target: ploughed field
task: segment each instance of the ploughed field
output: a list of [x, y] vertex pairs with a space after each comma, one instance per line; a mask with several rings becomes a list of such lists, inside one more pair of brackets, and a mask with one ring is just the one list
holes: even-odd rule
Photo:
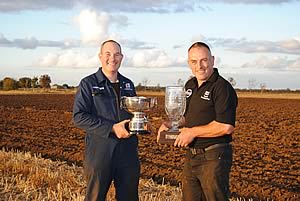
[[[300, 99], [271, 99], [249, 98], [240, 98], [238, 107], [236, 129], [234, 135], [234, 159], [231, 176], [230, 186], [233, 197], [244, 197], [256, 200], [300, 200]], [[82, 165], [84, 146], [84, 131], [74, 127], [72, 120], [72, 110], [74, 95], [68, 94], [30, 94], [26, 95], [0, 95], [0, 148], [23, 150], [41, 154], [45, 157], [55, 160], [61, 160]], [[163, 105], [164, 97], [158, 95], [158, 107], [149, 112], [149, 118], [152, 123], [155, 133], [147, 136], [139, 136], [139, 149], [142, 178], [151, 178], [160, 183], [169, 183], [173, 185], [180, 185], [181, 177], [181, 172], [183, 165], [185, 152], [185, 148], [178, 148], [166, 145], [158, 145], [156, 141], [156, 132], [162, 120], [166, 118]]]

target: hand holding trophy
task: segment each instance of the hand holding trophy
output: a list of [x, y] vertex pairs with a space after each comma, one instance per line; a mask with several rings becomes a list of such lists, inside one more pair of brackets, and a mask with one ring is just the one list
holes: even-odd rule
[[186, 105], [186, 96], [184, 87], [178, 86], [168, 86], [167, 88], [166, 86], [165, 97], [165, 110], [168, 117], [171, 122], [171, 127], [169, 130], [161, 132], [158, 141], [158, 143], [165, 144], [174, 144], [175, 140], [177, 137], [179, 133], [179, 127], [178, 129], [180, 119], [183, 117], [185, 111]]

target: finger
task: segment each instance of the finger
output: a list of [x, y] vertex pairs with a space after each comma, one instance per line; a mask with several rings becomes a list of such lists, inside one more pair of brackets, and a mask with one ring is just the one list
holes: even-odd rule
[[124, 135], [129, 137], [130, 135], [130, 134], [125, 128]]
[[171, 127], [171, 123], [169, 121], [165, 121], [161, 124], [164, 126], [168, 128]]
[[179, 128], [179, 131], [182, 132], [187, 128], [181, 127], [183, 128]]
[[129, 138], [131, 136], [129, 134], [123, 133], [122, 138]]
[[123, 124], [130, 122], [130, 119], [125, 119], [127, 120], [123, 120], [122, 123], [125, 123]]
[[174, 146], [179, 146], [179, 137], [178, 135], [174, 143]]
[[169, 130], [169, 128], [164, 126], [163, 126], [159, 128], [159, 133], [163, 131], [165, 131]]

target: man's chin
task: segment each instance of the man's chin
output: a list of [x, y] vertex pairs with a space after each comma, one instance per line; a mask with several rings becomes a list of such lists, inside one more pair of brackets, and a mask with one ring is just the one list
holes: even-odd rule
[[197, 72], [195, 76], [199, 79], [205, 79], [207, 76], [205, 74], [201, 73], [200, 74], [198, 73]]
[[112, 71], [118, 71], [119, 67], [115, 65], [109, 65], [108, 68]]

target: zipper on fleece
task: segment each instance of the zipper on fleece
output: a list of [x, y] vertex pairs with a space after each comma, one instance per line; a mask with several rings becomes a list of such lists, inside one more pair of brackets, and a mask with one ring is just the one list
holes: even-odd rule
[[116, 100], [117, 115], [118, 121], [119, 123], [121, 121], [120, 114], [120, 106], [119, 97], [115, 90], [112, 86], [109, 86], [109, 87], [113, 92], [115, 96]]

